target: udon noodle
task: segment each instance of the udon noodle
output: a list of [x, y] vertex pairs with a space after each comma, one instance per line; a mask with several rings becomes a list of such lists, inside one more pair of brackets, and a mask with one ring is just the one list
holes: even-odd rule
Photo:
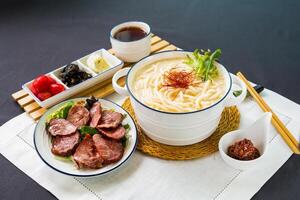
[[169, 112], [189, 112], [202, 109], [210, 106], [222, 98], [225, 88], [224, 77], [222, 73], [212, 80], [203, 81], [198, 79], [191, 85], [186, 88], [180, 88], [165, 86], [164, 81], [164, 74], [172, 69], [183, 70], [186, 72], [192, 72], [193, 69], [188, 65], [184, 63], [185, 59], [183, 58], [174, 58], [172, 59], [166, 59], [154, 62], [149, 64], [138, 71], [137, 72], [133, 81], [133, 93], [140, 101], [148, 106], [158, 110]]

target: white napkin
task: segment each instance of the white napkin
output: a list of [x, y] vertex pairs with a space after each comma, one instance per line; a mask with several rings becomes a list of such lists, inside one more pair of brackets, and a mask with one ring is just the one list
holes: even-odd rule
[[[33, 133], [35, 126], [34, 121], [26, 114], [22, 114], [9, 121], [0, 128], [1, 139], [0, 144], [0, 153], [3, 155], [15, 165], [38, 183], [60, 199], [87, 199], [91, 200], [96, 199], [108, 199], [112, 200], [127, 199], [135, 199], [139, 200], [148, 199], [160, 199], [164, 200], [169, 199], [175, 200], [196, 199], [250, 199], [263, 185], [286, 161], [291, 156], [292, 152], [273, 128], [269, 137], [269, 144], [264, 164], [254, 169], [246, 171], [242, 171], [234, 169], [226, 165], [222, 160], [218, 152], [204, 158], [187, 161], [168, 161], [151, 157], [137, 151], [133, 155], [126, 165], [113, 172], [106, 175], [92, 178], [77, 178], [64, 175], [57, 172], [45, 165], [35, 151], [33, 144]], [[265, 90], [263, 96], [270, 106], [276, 112], [287, 127], [295, 136], [298, 140], [300, 131], [299, 121], [296, 120], [300, 113], [300, 106], [285, 98], [269, 90]], [[249, 98], [239, 107], [241, 114], [241, 128], [245, 128], [257, 119], [262, 112], [255, 102]], [[115, 94], [108, 98], [121, 104], [123, 99], [119, 96]]]

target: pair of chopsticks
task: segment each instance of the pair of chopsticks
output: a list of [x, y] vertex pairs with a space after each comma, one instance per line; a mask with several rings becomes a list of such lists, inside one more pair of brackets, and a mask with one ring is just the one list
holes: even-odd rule
[[247, 80], [241, 72], [238, 72], [237, 75], [245, 84], [248, 90], [252, 97], [253, 97], [264, 112], [271, 112], [272, 114], [272, 123], [279, 133], [286, 143], [295, 154], [300, 154], [299, 145], [299, 143], [298, 142], [277, 116], [266, 103], [263, 99], [255, 90]]

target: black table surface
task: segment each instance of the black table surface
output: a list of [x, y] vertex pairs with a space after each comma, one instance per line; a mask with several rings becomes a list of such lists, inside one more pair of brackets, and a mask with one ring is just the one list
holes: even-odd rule
[[[152, 32], [184, 49], [191, 50], [196, 48], [209, 49], [221, 48], [223, 53], [221, 62], [233, 73], [241, 70], [249, 79], [283, 95], [300, 104], [300, 68], [299, 64], [300, 52], [300, 1], [289, 1], [281, 0], [266, 1], [256, 0], [248, 1], [192, 0], [188, 1], [178, 0], [157, 0], [89, 1], [52, 1], [46, 2], [40, 1], [9, 1], [0, 3], [0, 125], [24, 111], [13, 101], [10, 95], [20, 89], [22, 84], [42, 74], [68, 63], [97, 49], [110, 47], [109, 32], [113, 25], [126, 21], [137, 20], [146, 22], [152, 27]], [[0, 199], [55, 199], [55, 197], [18, 169], [1, 155], [0, 160]], [[299, 199], [300, 195], [299, 185], [300, 167], [300, 160], [294, 154], [263, 187], [252, 199]]]

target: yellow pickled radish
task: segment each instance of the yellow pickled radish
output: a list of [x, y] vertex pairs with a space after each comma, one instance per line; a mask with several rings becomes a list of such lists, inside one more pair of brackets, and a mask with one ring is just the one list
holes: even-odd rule
[[87, 66], [91, 69], [97, 73], [101, 72], [107, 69], [109, 66], [105, 59], [101, 57], [102, 56], [96, 54], [92, 54], [92, 55], [88, 57], [87, 62]]

